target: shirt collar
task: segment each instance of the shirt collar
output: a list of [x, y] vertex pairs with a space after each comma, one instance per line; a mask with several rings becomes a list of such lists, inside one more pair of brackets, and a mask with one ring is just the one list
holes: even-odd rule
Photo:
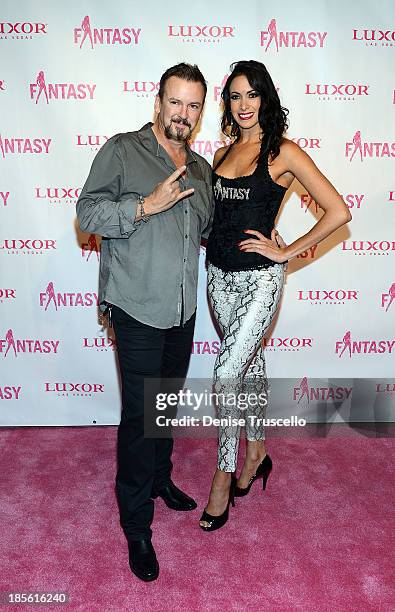
[[[164, 149], [159, 143], [152, 129], [153, 123], [148, 121], [138, 132], [138, 136], [142, 144], [154, 154], [158, 157], [163, 157], [163, 152], [169, 157], [167, 153]], [[187, 143], [186, 148], [186, 163], [188, 164], [193, 162], [197, 162], [196, 157], [191, 149]]]

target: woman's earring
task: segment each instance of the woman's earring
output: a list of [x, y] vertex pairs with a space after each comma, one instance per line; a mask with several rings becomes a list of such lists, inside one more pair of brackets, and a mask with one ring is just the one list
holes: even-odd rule
[[237, 124], [234, 120], [232, 116], [231, 119], [231, 136], [235, 136], [237, 133]]

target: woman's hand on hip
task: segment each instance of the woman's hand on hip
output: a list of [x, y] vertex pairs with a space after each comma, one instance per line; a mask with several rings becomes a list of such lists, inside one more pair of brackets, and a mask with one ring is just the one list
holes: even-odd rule
[[244, 230], [245, 233], [255, 237], [249, 238], [238, 243], [239, 249], [243, 252], [257, 253], [277, 263], [283, 263], [287, 261], [286, 250], [286, 246], [287, 246], [277, 230], [273, 229], [271, 233], [271, 239], [266, 238], [263, 234], [255, 230], [249, 230]]

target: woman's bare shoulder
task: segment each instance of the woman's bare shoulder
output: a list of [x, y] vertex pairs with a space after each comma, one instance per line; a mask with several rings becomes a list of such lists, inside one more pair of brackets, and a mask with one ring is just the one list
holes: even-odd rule
[[283, 137], [280, 147], [280, 155], [285, 158], [292, 158], [297, 157], [304, 153], [300, 146], [291, 140]]

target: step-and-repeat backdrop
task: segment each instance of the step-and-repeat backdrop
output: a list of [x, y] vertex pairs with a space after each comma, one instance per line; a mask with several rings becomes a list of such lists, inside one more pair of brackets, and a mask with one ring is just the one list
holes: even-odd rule
[[[252, 58], [265, 63], [277, 88], [282, 104], [290, 109], [288, 137], [305, 150], [341, 193], [352, 214], [352, 222], [325, 241], [310, 248], [291, 261], [279, 314], [265, 341], [268, 376], [275, 378], [293, 377], [298, 383], [283, 386], [284, 400], [297, 405], [301, 397], [322, 402], [352, 399], [354, 378], [367, 378], [362, 397], [369, 397], [372, 406], [382, 406], [384, 419], [394, 401], [395, 307], [395, 180], [394, 176], [395, 140], [395, 13], [392, 0], [360, 0], [357, 11], [351, 2], [284, 1], [276, 5], [252, 0], [246, 8], [221, 0], [168, 7], [154, 0], [103, 2], [6, 1], [2, 3], [0, 22], [0, 425], [113, 424], [119, 421], [120, 399], [115, 343], [97, 317], [97, 283], [100, 254], [100, 237], [81, 233], [76, 223], [75, 204], [97, 150], [115, 133], [134, 130], [152, 118], [159, 77], [166, 68], [181, 61], [197, 63], [208, 81], [208, 92], [204, 115], [191, 147], [210, 161], [224, 139], [219, 130], [220, 92], [232, 61]], [[204, 252], [202, 248], [198, 314], [189, 377], [210, 379], [219, 341], [207, 307]], [[295, 181], [286, 197], [277, 220], [277, 227], [288, 244], [309, 230], [322, 213], [305, 189]]]

